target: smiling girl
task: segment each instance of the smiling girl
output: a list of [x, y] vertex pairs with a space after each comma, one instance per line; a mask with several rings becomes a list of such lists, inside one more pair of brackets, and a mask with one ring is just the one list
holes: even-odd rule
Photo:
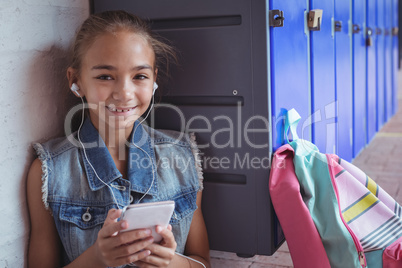
[[[135, 265], [139, 267], [202, 267], [199, 261], [209, 268], [209, 248], [204, 220], [201, 212], [202, 174], [194, 136], [172, 131], [155, 130], [141, 124], [140, 117], [144, 115], [153, 101], [153, 95], [157, 87], [158, 71], [167, 57], [173, 55], [171, 47], [157, 40], [143, 21], [137, 17], [122, 11], [110, 11], [90, 16], [82, 25], [75, 40], [72, 65], [67, 70], [69, 85], [77, 97], [85, 98], [89, 113], [82, 123], [78, 131], [69, 136], [34, 145], [38, 158], [33, 162], [28, 175], [27, 195], [31, 224], [31, 231], [29, 247], [29, 267], [122, 267]], [[162, 243], [154, 243], [149, 229], [120, 232], [130, 227], [127, 222], [118, 220], [121, 215], [121, 208], [133, 203], [162, 201], [175, 200], [175, 210], [168, 228], [156, 227], [157, 232], [163, 237]], [[192, 161], [192, 168], [167, 167], [157, 166], [158, 161], [174, 155], [184, 162]], [[186, 254], [199, 262], [182, 257], [174, 252]], [[134, 164], [130, 159], [142, 159]]]

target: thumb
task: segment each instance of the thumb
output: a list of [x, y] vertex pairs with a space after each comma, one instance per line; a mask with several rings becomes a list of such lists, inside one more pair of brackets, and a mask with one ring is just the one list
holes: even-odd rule
[[117, 222], [117, 220], [121, 215], [122, 212], [121, 209], [110, 209], [108, 212], [107, 216], [104, 223], [104, 226], [110, 225], [111, 224]]

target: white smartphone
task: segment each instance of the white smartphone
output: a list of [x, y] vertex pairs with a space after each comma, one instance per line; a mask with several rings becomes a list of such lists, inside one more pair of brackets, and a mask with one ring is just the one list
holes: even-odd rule
[[128, 228], [123, 231], [130, 231], [130, 230], [147, 228], [152, 230], [152, 235], [154, 239], [154, 242], [158, 243], [162, 240], [162, 236], [156, 232], [155, 227], [158, 225], [167, 228], [175, 207], [174, 201], [160, 201], [162, 202], [143, 203], [130, 205], [124, 208], [122, 214], [121, 219], [128, 221]]

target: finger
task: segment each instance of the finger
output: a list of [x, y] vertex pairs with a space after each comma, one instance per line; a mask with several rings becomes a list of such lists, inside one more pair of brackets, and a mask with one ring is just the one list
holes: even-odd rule
[[175, 249], [166, 247], [165, 246], [154, 243], [146, 247], [146, 249], [151, 251], [151, 256], [154, 256], [159, 257], [165, 259], [171, 259], [173, 258], [175, 253]]
[[100, 238], [105, 238], [118, 235], [117, 234], [117, 233], [128, 228], [128, 225], [126, 221], [115, 222], [111, 222], [110, 217], [107, 224], [105, 220], [105, 222], [104, 226], [102, 228], [99, 232], [98, 236], [102, 237]]
[[[153, 255], [155, 254], [152, 252], [151, 251], [151, 255], [148, 256], [143, 259], [142, 262], [148, 263], [149, 267], [166, 267], [170, 264], [171, 258], [163, 258], [157, 255]], [[148, 267], [147, 265], [146, 267]]]
[[149, 229], [136, 229], [138, 230], [134, 230], [125, 232], [120, 232], [118, 236], [114, 241], [110, 243], [117, 243], [117, 245], [122, 245], [131, 244], [137, 241], [139, 241], [147, 238], [151, 238], [153, 239], [152, 235], [152, 231]]
[[156, 267], [158, 267], [151, 264], [147, 263], [143, 261], [138, 261], [134, 263], [137, 267], [141, 268]]
[[173, 234], [172, 231], [167, 228], [163, 228], [162, 226], [156, 226], [156, 232], [160, 234], [161, 235], [163, 239], [163, 243], [165, 247], [167, 247], [175, 249], [177, 245]]
[[117, 265], [123, 265], [131, 263], [137, 263], [137, 262], [141, 263], [140, 261], [142, 260], [151, 254], [152, 253], [148, 250], [143, 250], [145, 251], [140, 251], [135, 253], [128, 256], [125, 256], [117, 259]]
[[121, 214], [121, 210], [119, 209], [110, 209], [108, 212], [107, 216], [104, 223], [104, 226], [106, 226], [113, 223], [117, 222], [117, 220], [120, 216]]
[[168, 228], [168, 230], [172, 231], [172, 225], [170, 223], [167, 228]]

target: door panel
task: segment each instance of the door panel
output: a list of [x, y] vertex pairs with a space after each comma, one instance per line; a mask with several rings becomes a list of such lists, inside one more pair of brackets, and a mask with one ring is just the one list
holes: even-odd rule
[[353, 157], [353, 103], [352, 80], [351, 53], [350, 45], [351, 41], [348, 24], [350, 19], [350, 1], [335, 1], [335, 21], [340, 21], [342, 25], [341, 31], [335, 33], [335, 39], [336, 59], [335, 63], [336, 69], [336, 89], [337, 111], [337, 143], [338, 153], [340, 157], [348, 161], [351, 161]]
[[386, 122], [390, 119], [393, 113], [392, 110], [393, 105], [392, 75], [392, 71], [393, 67], [392, 62], [392, 0], [384, 0], [385, 6], [384, 24], [385, 30], [385, 48], [384, 46], [385, 52], [385, 112]]
[[366, 110], [367, 118], [367, 141], [370, 142], [374, 136], [376, 132], [377, 128], [376, 95], [376, 45], [376, 39], [375, 30], [377, 26], [376, 23], [376, 4], [377, 0], [373, 1], [367, 1], [367, 25], [366, 38], [368, 41], [371, 37], [371, 46], [367, 45], [367, 104], [367, 112]]
[[392, 44], [392, 60], [393, 64], [392, 71], [392, 114], [395, 114], [398, 108], [398, 64], [399, 60], [398, 45], [398, 20], [399, 22], [398, 13], [399, 8], [398, 5], [398, 0], [392, 0], [393, 5], [392, 6], [392, 27], [397, 31], [393, 31]]
[[284, 143], [283, 132], [283, 114], [285, 110], [296, 109], [302, 118], [298, 126], [298, 133], [303, 139], [311, 140], [311, 125], [306, 121], [310, 114], [310, 95], [308, 75], [308, 51], [307, 42], [308, 37], [304, 32], [305, 18], [304, 11], [307, 9], [305, 1], [279, 0], [270, 0], [270, 9], [278, 9], [284, 11], [284, 27], [279, 28], [270, 28], [270, 34], [271, 38], [270, 43], [271, 73], [271, 104], [272, 110], [273, 138], [272, 142], [274, 151]]
[[335, 48], [334, 39], [332, 35], [332, 20], [334, 16], [334, 0], [311, 0], [310, 9], [323, 9], [322, 23], [320, 31], [310, 31], [311, 43], [311, 76], [312, 112], [314, 116], [312, 128], [312, 138], [313, 142], [321, 152], [330, 153], [336, 153], [336, 137], [335, 120], [336, 114], [335, 91]]
[[366, 50], [364, 34], [365, 18], [365, 0], [353, 0], [353, 24], [356, 31], [353, 35], [353, 48], [352, 46], [353, 54], [353, 105], [354, 109], [353, 110], [353, 132], [354, 138], [353, 142], [354, 146], [354, 158], [363, 149], [366, 144]]
[[383, 0], [377, 0], [376, 4], [377, 6], [377, 16], [376, 43], [376, 58], [377, 66], [376, 64], [377, 80], [376, 84], [377, 86], [377, 103], [376, 101], [377, 109], [377, 131], [379, 131], [386, 121], [385, 116], [385, 36], [384, 32], [385, 28], [385, 5]]

